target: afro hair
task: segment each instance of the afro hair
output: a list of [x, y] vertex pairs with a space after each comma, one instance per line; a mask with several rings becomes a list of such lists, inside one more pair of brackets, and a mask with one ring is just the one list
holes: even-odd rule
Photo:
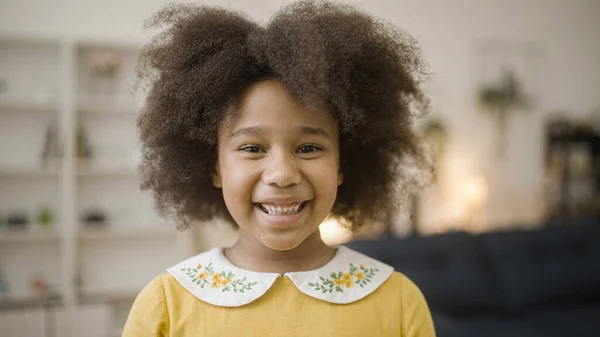
[[179, 228], [187, 228], [192, 220], [204, 221], [218, 216], [234, 223], [226, 208], [221, 190], [213, 186], [210, 176], [216, 162], [218, 129], [225, 117], [233, 113], [243, 93], [256, 81], [273, 78], [279, 80], [299, 103], [306, 107], [321, 107], [333, 115], [340, 127], [340, 169], [344, 176], [344, 183], [340, 186], [331, 214], [356, 227], [366, 223], [390, 223], [398, 212], [399, 194], [410, 188], [407, 161], [422, 168], [428, 167], [419, 140], [412, 127], [412, 111], [416, 108], [424, 113], [427, 109], [427, 98], [418, 86], [425, 68], [416, 40], [401, 30], [350, 6], [328, 2], [300, 1], [284, 7], [274, 15], [266, 25], [259, 25], [243, 14], [218, 7], [182, 4], [169, 5], [149, 19], [146, 26], [160, 31], [143, 49], [138, 66], [138, 80], [147, 86], [147, 96], [137, 121], [142, 153], [140, 168], [143, 189], [152, 191], [160, 215], [174, 217]]

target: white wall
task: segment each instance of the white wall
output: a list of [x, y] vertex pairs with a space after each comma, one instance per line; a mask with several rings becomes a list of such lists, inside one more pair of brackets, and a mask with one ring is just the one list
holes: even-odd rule
[[[539, 205], [532, 204], [539, 196], [542, 174], [542, 123], [544, 116], [550, 111], [563, 109], [573, 114], [583, 115], [591, 109], [600, 107], [600, 19], [600, 1], [588, 0], [373, 0], [352, 2], [372, 13], [403, 27], [419, 39], [433, 74], [430, 85], [435, 111], [446, 119], [451, 131], [450, 157], [455, 159], [447, 164], [464, 175], [482, 174], [489, 180], [491, 198], [485, 214], [489, 224], [504, 223], [527, 217], [534, 218], [539, 211]], [[162, 0], [79, 0], [1, 0], [0, 5], [0, 33], [38, 34], [82, 38], [144, 41], [143, 20], [167, 2]], [[494, 130], [491, 121], [476, 110], [475, 89], [476, 45], [482, 39], [495, 39], [531, 43], [540, 50], [539, 73], [539, 101], [535, 113], [516, 117], [509, 125], [508, 159], [500, 165], [491, 154]], [[212, 0], [203, 3], [219, 4], [243, 11], [262, 22], [287, 1], [265, 0], [246, 1], [238, 0], [225, 2]], [[439, 205], [431, 204], [426, 213], [442, 212]]]

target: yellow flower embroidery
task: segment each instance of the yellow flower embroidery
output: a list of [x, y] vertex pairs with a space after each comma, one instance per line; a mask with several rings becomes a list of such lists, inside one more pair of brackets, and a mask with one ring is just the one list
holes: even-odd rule
[[366, 267], [360, 263], [358, 269], [354, 264], [350, 263], [349, 272], [345, 273], [340, 271], [331, 273], [328, 277], [321, 276], [317, 282], [310, 282], [309, 284], [315, 291], [319, 291], [323, 293], [330, 293], [334, 291], [339, 292], [344, 292], [345, 289], [352, 288], [356, 285], [363, 287], [368, 285], [379, 271], [379, 269], [372, 267]]
[[258, 283], [250, 281], [245, 278], [236, 278], [232, 271], [227, 272], [215, 273], [211, 262], [208, 265], [203, 267], [201, 264], [197, 264], [197, 268], [182, 268], [181, 271], [185, 273], [191, 280], [191, 282], [203, 288], [210, 286], [211, 287], [217, 289], [223, 289], [220, 291], [232, 291], [236, 293], [244, 293], [253, 289]]
[[217, 288], [221, 286], [222, 282], [221, 277], [223, 276], [219, 273], [215, 274], [213, 274], [212, 279], [211, 285], [213, 288]]
[[342, 281], [345, 287], [347, 288], [351, 288], [355, 285], [354, 284], [352, 277], [349, 273], [344, 273], [342, 277]]

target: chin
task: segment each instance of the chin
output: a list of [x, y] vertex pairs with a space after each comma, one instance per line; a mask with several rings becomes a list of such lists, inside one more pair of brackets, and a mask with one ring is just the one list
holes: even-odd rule
[[278, 242], [269, 241], [267, 242], [262, 242], [263, 245], [272, 250], [277, 251], [283, 252], [292, 250], [300, 245], [303, 242], [286, 242], [283, 240], [273, 240]]
[[260, 242], [266, 247], [272, 250], [281, 252], [293, 250], [302, 244], [307, 238], [305, 237], [287, 237], [284, 235], [280, 235], [274, 234], [276, 235], [269, 235], [268, 237], [264, 237]]

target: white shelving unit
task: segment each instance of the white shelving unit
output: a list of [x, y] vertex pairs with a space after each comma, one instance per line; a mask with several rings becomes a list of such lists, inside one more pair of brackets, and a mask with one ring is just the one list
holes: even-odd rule
[[52, 243], [59, 244], [60, 240], [60, 235], [53, 231], [27, 232], [7, 231], [0, 234], [0, 244], [6, 246], [12, 244], [16, 245], [17, 244], [31, 245], [43, 243]]
[[[11, 307], [32, 311], [51, 304], [56, 322], [48, 336], [75, 337], [86, 336], [101, 337], [118, 336], [131, 302], [144, 285], [167, 267], [193, 254], [193, 236], [176, 232], [172, 224], [163, 223], [153, 209], [151, 195], [139, 190], [139, 177], [135, 169], [138, 159], [135, 120], [140, 98], [134, 95], [134, 68], [140, 46], [113, 41], [90, 41], [11, 36], [0, 36], [0, 224], [0, 274], [9, 287], [9, 293], [0, 299], [0, 325], [16, 335], [29, 336], [21, 327], [24, 323], [18, 319], [19, 311], [8, 311]], [[50, 226], [39, 218], [42, 210], [51, 210], [53, 220]], [[6, 224], [10, 219], [13, 223], [18, 214], [26, 217], [27, 225]], [[32, 286], [37, 278], [49, 286], [44, 293]], [[52, 125], [55, 131], [53, 137], [48, 137]]]
[[57, 102], [52, 99], [32, 100], [26, 98], [22, 96], [20, 97], [0, 97], [0, 112], [5, 113], [17, 113], [21, 114], [26, 113], [33, 113], [50, 114], [56, 112], [58, 109]]

